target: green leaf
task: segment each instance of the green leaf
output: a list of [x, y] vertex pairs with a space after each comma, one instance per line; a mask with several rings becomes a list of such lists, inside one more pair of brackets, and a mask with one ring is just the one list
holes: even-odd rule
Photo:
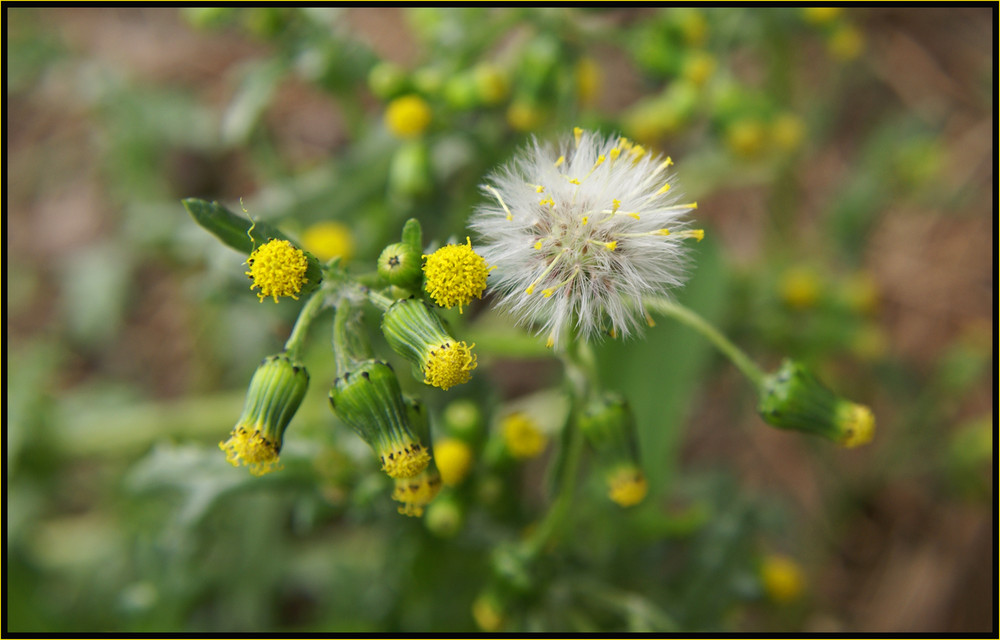
[[226, 245], [244, 254], [250, 254], [257, 245], [271, 239], [291, 240], [274, 226], [264, 222], [253, 222], [233, 213], [217, 202], [210, 202], [195, 198], [187, 198], [182, 201], [185, 207], [198, 224], [217, 237]]

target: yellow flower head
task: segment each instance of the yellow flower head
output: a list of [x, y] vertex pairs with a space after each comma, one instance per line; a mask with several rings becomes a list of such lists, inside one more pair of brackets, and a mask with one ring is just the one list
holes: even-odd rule
[[780, 294], [785, 304], [794, 309], [807, 309], [815, 306], [819, 298], [821, 289], [821, 283], [817, 274], [811, 269], [804, 267], [794, 267], [789, 269], [782, 275], [780, 283]]
[[236, 426], [226, 441], [218, 443], [220, 448], [226, 453], [226, 459], [234, 466], [240, 466], [241, 462], [249, 467], [250, 472], [257, 477], [279, 469], [279, 446], [267, 438], [257, 429], [249, 429], [243, 426]]
[[537, 129], [542, 123], [545, 118], [545, 114], [541, 108], [534, 104], [525, 100], [519, 99], [511, 103], [508, 108], [506, 114], [506, 119], [509, 126], [515, 130], [525, 132], [531, 131]]
[[642, 471], [634, 466], [621, 468], [608, 476], [607, 481], [609, 489], [608, 494], [611, 499], [622, 507], [632, 506], [642, 501], [648, 492], [648, 483]]
[[760, 567], [760, 579], [765, 592], [772, 601], [779, 603], [786, 603], [794, 601], [800, 597], [804, 588], [804, 576], [801, 568], [795, 561], [784, 555], [773, 554], [764, 558]]
[[536, 422], [524, 413], [516, 412], [505, 417], [501, 424], [503, 437], [507, 448], [514, 457], [524, 459], [536, 457], [543, 452], [547, 444], [548, 438], [539, 428]]
[[437, 442], [434, 446], [434, 455], [443, 483], [448, 486], [454, 486], [462, 482], [467, 476], [472, 464], [473, 454], [471, 447], [463, 441], [456, 438], [446, 438]]
[[424, 509], [437, 495], [441, 488], [442, 479], [432, 465], [413, 477], [400, 477], [395, 480], [395, 485], [392, 495], [393, 500], [402, 503], [397, 509], [400, 514], [412, 517], [419, 517], [423, 515]]
[[847, 448], [854, 448], [868, 443], [873, 439], [875, 428], [875, 419], [870, 409], [866, 406], [855, 403], [843, 402], [838, 408], [838, 416], [835, 422], [843, 434], [840, 444]]
[[492, 593], [486, 592], [477, 597], [472, 606], [472, 613], [478, 627], [482, 630], [489, 633], [497, 632], [502, 628], [504, 621], [504, 617], [502, 608], [496, 597]]
[[766, 140], [766, 131], [760, 122], [752, 118], [744, 118], [731, 124], [725, 132], [725, 141], [731, 152], [735, 155], [746, 158], [750, 158], [758, 155], [763, 151]]
[[840, 16], [843, 11], [843, 7], [823, 7], [814, 6], [801, 8], [804, 19], [808, 22], [815, 24], [824, 24], [832, 22]]
[[307, 228], [302, 237], [302, 243], [304, 248], [321, 260], [326, 261], [338, 256], [345, 262], [353, 256], [354, 248], [354, 241], [350, 230], [347, 226], [337, 222], [327, 221], [317, 223]]
[[575, 69], [575, 76], [578, 101], [584, 105], [590, 105], [594, 103], [601, 87], [602, 79], [602, 70], [600, 66], [593, 58], [587, 57], [583, 57], [577, 63]]
[[840, 61], [847, 62], [856, 59], [863, 52], [865, 45], [864, 37], [863, 33], [854, 26], [845, 24], [837, 28], [830, 36], [827, 43], [827, 46], [831, 56]]
[[308, 266], [308, 260], [304, 252], [292, 245], [289, 241], [274, 239], [256, 248], [246, 261], [251, 270], [244, 272], [254, 281], [250, 289], [259, 288], [258, 297], [261, 302], [267, 297], [272, 297], [277, 304], [279, 296], [287, 296], [296, 299], [306, 280], [305, 276]]
[[433, 386], [446, 390], [452, 386], [469, 382], [471, 371], [477, 367], [477, 356], [471, 352], [472, 345], [468, 345], [464, 342], [445, 342], [436, 349], [431, 350], [426, 358], [423, 370], [425, 377], [424, 382]]
[[777, 117], [771, 126], [771, 137], [775, 145], [780, 149], [789, 152], [796, 150], [801, 144], [805, 134], [805, 125], [800, 117], [792, 113], [783, 113]]
[[430, 123], [432, 115], [430, 107], [424, 99], [417, 95], [412, 94], [397, 98], [390, 102], [385, 114], [385, 123], [389, 130], [398, 138], [407, 139], [418, 137], [426, 130]]
[[228, 439], [219, 443], [220, 449], [226, 453], [226, 459], [234, 466], [247, 465], [253, 475], [259, 476], [280, 468], [278, 463], [284, 432], [299, 407], [308, 387], [309, 376], [304, 366], [281, 354], [265, 358], [252, 377], [248, 388], [243, 411]]
[[448, 308], [458, 306], [461, 314], [463, 305], [468, 305], [473, 298], [480, 298], [486, 287], [487, 276], [491, 269], [483, 258], [474, 252], [471, 247], [471, 239], [467, 238], [467, 245], [446, 245], [429, 255], [425, 255], [426, 261], [423, 268], [426, 278], [426, 290], [438, 305]]

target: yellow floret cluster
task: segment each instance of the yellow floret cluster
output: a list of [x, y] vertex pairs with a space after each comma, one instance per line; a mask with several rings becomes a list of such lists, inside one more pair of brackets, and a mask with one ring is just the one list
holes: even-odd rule
[[854, 403], [844, 403], [838, 411], [837, 424], [843, 432], [842, 445], [847, 448], [853, 448], [866, 444], [873, 439], [875, 428], [875, 419], [870, 409], [866, 406]]
[[648, 483], [644, 475], [639, 469], [623, 469], [608, 479], [609, 490], [608, 494], [611, 500], [623, 507], [632, 506], [642, 501], [648, 492]]
[[245, 273], [254, 281], [250, 289], [259, 288], [258, 297], [261, 302], [267, 297], [272, 297], [277, 304], [279, 295], [296, 299], [303, 286], [308, 265], [308, 261], [303, 251], [293, 246], [289, 241], [274, 239], [256, 248], [246, 262], [251, 269]]
[[353, 256], [354, 242], [350, 229], [346, 226], [340, 223], [332, 221], [323, 221], [315, 224], [307, 228], [302, 236], [302, 243], [305, 248], [323, 262], [339, 256], [345, 262]]
[[463, 341], [458, 342], [445, 342], [437, 348], [430, 351], [424, 363], [423, 372], [425, 376], [424, 383], [446, 390], [450, 387], [468, 382], [471, 376], [471, 371], [477, 367], [477, 356], [470, 351], [474, 345], [468, 345]]
[[471, 240], [467, 237], [467, 245], [446, 245], [429, 255], [425, 255], [426, 261], [423, 268], [426, 278], [426, 290], [438, 305], [448, 308], [458, 306], [461, 313], [463, 305], [468, 305], [473, 298], [480, 298], [486, 287], [486, 279], [491, 269], [483, 258], [474, 252], [471, 247]]
[[503, 437], [507, 448], [515, 458], [534, 458], [544, 451], [548, 440], [545, 434], [541, 432], [536, 422], [526, 414], [518, 412], [509, 415], [503, 420], [501, 425]]
[[394, 100], [388, 105], [385, 115], [385, 122], [388, 129], [399, 138], [415, 138], [424, 132], [430, 123], [432, 114], [429, 106], [424, 99], [416, 95], [405, 95]]
[[804, 578], [802, 570], [794, 560], [782, 555], [771, 555], [764, 558], [760, 568], [760, 574], [761, 582], [765, 592], [772, 601], [779, 603], [785, 603], [793, 601], [800, 597], [804, 588]]
[[411, 478], [401, 478], [396, 480], [391, 499], [402, 503], [397, 509], [400, 514], [412, 517], [419, 517], [423, 515], [424, 509], [440, 492], [442, 479], [432, 468]]
[[279, 456], [276, 445], [263, 436], [260, 431], [242, 426], [237, 426], [232, 431], [229, 439], [219, 443], [220, 449], [226, 453], [226, 459], [234, 466], [238, 467], [241, 463], [249, 466], [250, 472], [257, 477], [278, 469]]
[[412, 478], [426, 469], [431, 459], [427, 450], [418, 443], [412, 443], [394, 451], [383, 453], [380, 457], [383, 469], [391, 478]]
[[463, 441], [456, 438], [446, 438], [434, 443], [434, 455], [443, 483], [448, 486], [454, 486], [460, 483], [467, 476], [472, 464], [473, 454], [471, 447]]

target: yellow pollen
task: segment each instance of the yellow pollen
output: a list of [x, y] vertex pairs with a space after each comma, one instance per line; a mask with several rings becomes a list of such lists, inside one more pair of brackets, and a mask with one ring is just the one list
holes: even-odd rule
[[534, 283], [525, 290], [525, 293], [529, 295], [533, 294], [535, 287]]
[[546, 268], [528, 287], [525, 291], [527, 295], [531, 295], [534, 292], [535, 286], [539, 284], [555, 267], [562, 256], [566, 253], [567, 249], [564, 248], [551, 260]]
[[545, 187], [541, 185], [537, 185], [539, 186], [536, 186], [536, 193], [540, 193], [544, 192]]
[[543, 297], [547, 298], [552, 296], [554, 292], [555, 289], [551, 288], [547, 288], [542, 291]]
[[426, 290], [438, 305], [448, 308], [458, 306], [461, 314], [463, 305], [469, 304], [473, 298], [480, 298], [486, 286], [486, 280], [489, 273], [494, 267], [489, 267], [483, 258], [474, 252], [471, 247], [471, 240], [467, 237], [467, 245], [446, 245], [429, 255], [425, 255], [426, 261], [423, 268], [426, 278]]
[[278, 447], [263, 436], [259, 430], [249, 430], [244, 426], [237, 426], [232, 431], [228, 440], [219, 443], [220, 449], [226, 453], [226, 459], [234, 466], [238, 467], [241, 463], [247, 465], [252, 475], [259, 476], [280, 469], [279, 463]]
[[621, 205], [621, 201], [617, 199], [613, 199], [611, 212], [613, 213], [617, 212]]
[[581, 141], [583, 130], [579, 127], [574, 127], [573, 131], [575, 140], [576, 147], [579, 147]]
[[635, 145], [629, 149], [629, 153], [633, 156], [633, 163], [638, 163], [638, 162], [646, 152], [646, 149], [641, 145]]
[[502, 434], [507, 448], [514, 457], [523, 459], [536, 457], [542, 453], [547, 445], [548, 439], [546, 435], [542, 433], [537, 423], [524, 413], [518, 412], [506, 416], [501, 423]]
[[675, 235], [680, 238], [694, 238], [699, 242], [703, 240], [705, 234], [703, 229], [697, 229], [693, 230], [687, 230], [679, 232]]
[[541, 240], [539, 240], [533, 245], [534, 249], [539, 250], [542, 248], [543, 244]]
[[551, 196], [547, 198], [539, 201], [539, 204], [545, 206], [554, 206], [555, 203], [553, 198]]
[[471, 371], [477, 367], [477, 356], [470, 351], [476, 344], [468, 345], [464, 342], [447, 342], [430, 351], [425, 360], [423, 370], [425, 376], [424, 383], [446, 390], [450, 387], [468, 382], [471, 376]]
[[619, 148], [615, 147], [615, 148], [611, 149], [609, 153], [609, 155], [612, 161], [617, 160], [621, 153], [621, 151]]
[[510, 221], [513, 217], [511, 212], [503, 200], [500, 194], [495, 188], [491, 186], [486, 186], [494, 195], [505, 212], [506, 214], [506, 220]]
[[561, 155], [557, 160], [553, 166], [558, 167], [562, 165], [565, 161], [565, 156]]
[[400, 449], [383, 453], [380, 458], [383, 470], [392, 478], [412, 478], [426, 469], [431, 459], [426, 449], [418, 443], [412, 443]]
[[669, 183], [665, 183], [661, 189], [657, 192], [657, 196], [665, 193], [670, 190], [671, 186]]
[[608, 478], [609, 492], [609, 498], [624, 508], [640, 503], [648, 492], [648, 483], [644, 475], [640, 470], [633, 468], [625, 468]]
[[610, 251], [614, 251], [616, 249], [617, 245], [617, 241], [609, 241], [611, 242], [604, 243], [604, 247]]
[[582, 221], [582, 225], [585, 226], [587, 225], [589, 220], [589, 216], [583, 216]]
[[580, 180], [576, 178], [571, 178], [573, 179], [567, 178], [570, 183], [576, 185], [580, 185]]
[[667, 236], [671, 233], [669, 229], [665, 228], [661, 229], [660, 229], [655, 232], [658, 235]]
[[551, 333], [547, 338], [545, 347], [551, 349], [554, 345], [554, 337]]
[[247, 261], [250, 270], [245, 272], [253, 281], [250, 289], [259, 288], [257, 295], [260, 301], [269, 296], [277, 303], [279, 296], [287, 296], [297, 300], [297, 296], [305, 282], [305, 276], [308, 266], [308, 261], [304, 253], [286, 240], [274, 239], [256, 248], [250, 255]]

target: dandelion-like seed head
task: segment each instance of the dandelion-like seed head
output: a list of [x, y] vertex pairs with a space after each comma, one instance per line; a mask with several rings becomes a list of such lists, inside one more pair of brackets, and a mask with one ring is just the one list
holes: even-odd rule
[[482, 238], [481, 255], [498, 270], [490, 286], [498, 294], [498, 305], [524, 323], [535, 323], [547, 335], [549, 347], [558, 344], [566, 331], [572, 328], [584, 340], [606, 332], [625, 337], [651, 319], [641, 303], [645, 296], [659, 295], [683, 283], [686, 263], [684, 239], [701, 239], [704, 231], [689, 229], [684, 216], [698, 204], [680, 203], [669, 157], [658, 156], [624, 138], [608, 137], [578, 129], [558, 147], [534, 143], [510, 164], [492, 175], [482, 189], [489, 202], [478, 209], [470, 223]]
[[426, 256], [426, 261], [423, 268], [426, 278], [425, 288], [431, 297], [438, 305], [448, 308], [458, 306], [461, 314], [463, 305], [468, 305], [473, 298], [480, 298], [487, 285], [486, 280], [491, 269], [483, 258], [472, 250], [471, 241], [467, 236], [467, 245], [447, 245]]
[[306, 278], [308, 260], [304, 252], [292, 245], [289, 241], [274, 239], [256, 248], [247, 259], [247, 266], [251, 269], [245, 273], [254, 281], [250, 289], [259, 288], [257, 295], [260, 301], [267, 297], [272, 297], [277, 304], [279, 295], [297, 299]]

